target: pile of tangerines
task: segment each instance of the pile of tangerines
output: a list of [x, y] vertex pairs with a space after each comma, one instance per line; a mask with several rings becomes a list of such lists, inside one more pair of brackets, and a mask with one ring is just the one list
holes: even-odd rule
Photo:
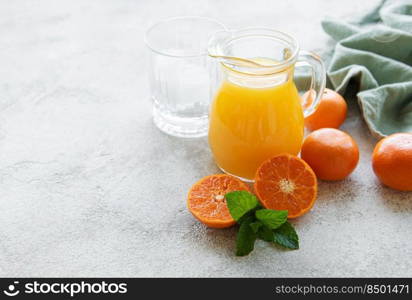
[[[313, 132], [305, 138], [300, 154], [301, 158], [288, 154], [281, 154], [267, 160], [258, 168], [254, 182], [254, 193], [265, 208], [279, 210], [288, 210], [288, 218], [296, 218], [308, 212], [315, 202], [317, 195], [317, 179], [332, 181], [342, 180], [351, 174], [358, 164], [359, 158], [359, 149], [353, 138], [348, 134], [338, 129], [346, 119], [347, 105], [343, 97], [330, 89], [326, 89], [316, 112], [305, 119], [305, 127]], [[210, 227], [223, 228], [236, 224], [228, 210], [225, 199], [225, 194], [233, 191], [244, 190], [251, 192], [249, 186], [235, 177], [224, 174], [206, 176], [191, 187], [188, 196], [188, 209], [199, 221]], [[372, 154], [372, 165], [374, 173], [383, 184], [394, 189], [404, 191], [412, 191], [412, 133], [398, 133], [389, 136], [378, 142]], [[310, 95], [306, 94], [303, 99], [310, 100]]]

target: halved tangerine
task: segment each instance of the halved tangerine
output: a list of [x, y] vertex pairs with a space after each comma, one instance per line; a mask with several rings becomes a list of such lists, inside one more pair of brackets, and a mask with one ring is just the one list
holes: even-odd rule
[[231, 216], [226, 203], [225, 195], [230, 192], [243, 190], [250, 191], [249, 187], [240, 180], [232, 176], [224, 174], [218, 174], [214, 175], [206, 176], [193, 185], [188, 194], [187, 206], [189, 210], [199, 221], [212, 228], [224, 228], [229, 227], [235, 224], [235, 220]]
[[316, 200], [317, 194], [317, 179], [315, 174], [309, 165], [299, 157], [288, 154], [281, 154], [265, 161], [258, 169], [255, 178], [254, 189], [263, 206], [269, 209], [282, 210], [288, 210], [288, 218], [295, 218], [304, 214], [310, 210]]

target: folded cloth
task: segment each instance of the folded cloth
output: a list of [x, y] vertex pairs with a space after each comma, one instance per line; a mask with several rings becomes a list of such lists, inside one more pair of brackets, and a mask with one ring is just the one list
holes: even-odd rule
[[380, 138], [398, 132], [412, 132], [412, 0], [401, 0], [391, 1], [387, 0], [382, 2], [379, 6], [356, 22], [350, 24], [335, 20], [324, 20], [322, 24], [323, 30], [337, 42], [328, 70], [329, 81], [333, 88], [340, 93], [344, 93], [350, 81], [355, 80], [358, 87], [357, 98], [365, 121], [373, 135]]

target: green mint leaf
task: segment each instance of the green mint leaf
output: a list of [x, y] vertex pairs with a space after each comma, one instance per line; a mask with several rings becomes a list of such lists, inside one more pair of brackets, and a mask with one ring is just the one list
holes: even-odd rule
[[298, 236], [294, 228], [289, 222], [285, 222], [283, 225], [273, 231], [274, 235], [274, 242], [284, 247], [291, 249], [299, 249], [299, 241]]
[[251, 227], [254, 233], [257, 233], [260, 227], [264, 225], [259, 221], [255, 221], [250, 223], [250, 227]]
[[264, 225], [271, 229], [275, 229], [279, 227], [287, 221], [288, 210], [278, 210], [264, 209], [260, 209], [262, 210], [257, 210], [255, 214], [257, 219], [261, 221]]
[[236, 255], [239, 256], [244, 256], [249, 254], [254, 249], [254, 245], [256, 238], [256, 233], [255, 233], [250, 225], [252, 223], [253, 219], [254, 218], [249, 218], [244, 220], [240, 225], [236, 240]]
[[257, 198], [252, 194], [246, 191], [236, 191], [225, 194], [225, 196], [227, 203], [228, 208], [231, 215], [236, 222], [243, 216], [250, 211], [256, 208], [259, 204]]
[[273, 230], [265, 226], [261, 226], [258, 231], [257, 233], [257, 237], [262, 240], [268, 242], [274, 242], [274, 235]]
[[[249, 217], [253, 218], [254, 222], [256, 220], [255, 213], [257, 210], [262, 208], [259, 203], [254, 209], [250, 210], [237, 220], [237, 223], [240, 224], [246, 219], [251, 218]], [[258, 222], [260, 222], [259, 220]]]

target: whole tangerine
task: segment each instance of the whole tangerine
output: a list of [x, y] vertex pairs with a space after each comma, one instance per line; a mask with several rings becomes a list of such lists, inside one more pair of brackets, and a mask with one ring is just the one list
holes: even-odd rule
[[[326, 88], [320, 100], [318, 107], [314, 113], [305, 118], [305, 127], [312, 131], [322, 128], [339, 128], [346, 119], [347, 111], [347, 104], [344, 98], [338, 93], [330, 89]], [[310, 90], [303, 95], [303, 99], [306, 99], [307, 104], [305, 105], [309, 105], [313, 102], [311, 95]]]
[[396, 133], [398, 134], [393, 134], [379, 141], [375, 147], [372, 156], [372, 164], [373, 170], [376, 175], [383, 184], [394, 189], [404, 191], [412, 191], [412, 133]]
[[311, 167], [319, 179], [334, 181], [343, 179], [350, 175], [357, 165], [359, 160], [359, 152], [357, 144], [350, 135], [340, 130], [331, 128], [324, 128], [315, 131], [308, 135], [303, 144], [301, 152], [301, 156]]

